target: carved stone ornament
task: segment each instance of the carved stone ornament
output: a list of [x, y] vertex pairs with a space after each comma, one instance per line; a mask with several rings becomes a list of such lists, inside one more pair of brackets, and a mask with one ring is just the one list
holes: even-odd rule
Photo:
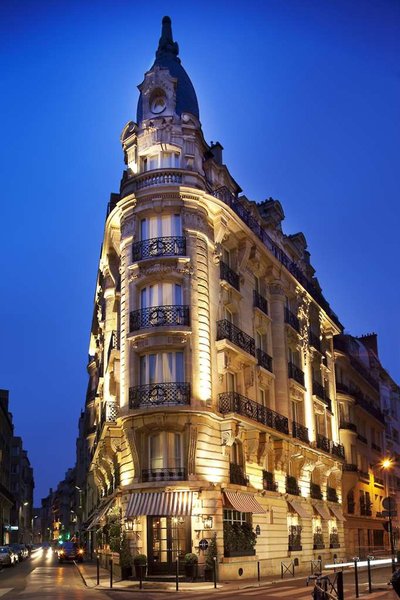
[[222, 448], [222, 454], [224, 455], [228, 454], [226, 449], [231, 447], [234, 443], [237, 437], [233, 435], [231, 431], [224, 431], [221, 436], [222, 438], [221, 444]]
[[189, 476], [196, 473], [196, 449], [197, 443], [198, 431], [197, 427], [190, 425], [189, 430], [189, 436], [188, 459], [188, 470]]
[[[125, 220], [122, 224], [121, 229], [121, 234], [122, 238], [133, 236], [135, 231], [135, 223], [133, 218], [130, 218]], [[131, 200], [134, 204], [135, 207], [136, 205], [136, 200]]]
[[298, 305], [297, 316], [300, 322], [300, 333], [299, 333], [304, 362], [304, 364], [307, 364], [307, 360], [310, 353], [309, 344], [309, 329], [310, 323], [309, 314], [310, 300], [307, 295], [301, 292], [298, 292]]
[[270, 294], [276, 296], [281, 296], [283, 299], [285, 296], [285, 292], [283, 287], [281, 283], [279, 282], [273, 282], [269, 284], [269, 288]]
[[222, 246], [220, 243], [216, 243], [215, 246], [213, 254], [213, 261], [215, 265], [218, 265], [220, 263], [222, 256]]

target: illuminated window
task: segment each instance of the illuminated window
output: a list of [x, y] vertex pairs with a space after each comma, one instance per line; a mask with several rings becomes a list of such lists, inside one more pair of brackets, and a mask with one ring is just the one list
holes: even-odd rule
[[159, 215], [140, 220], [140, 239], [143, 240], [152, 239], [160, 237], [182, 236], [182, 231], [181, 216], [178, 214], [169, 215]]
[[161, 353], [141, 355], [140, 360], [140, 385], [157, 383], [184, 382], [184, 363], [183, 352], [161, 352]]

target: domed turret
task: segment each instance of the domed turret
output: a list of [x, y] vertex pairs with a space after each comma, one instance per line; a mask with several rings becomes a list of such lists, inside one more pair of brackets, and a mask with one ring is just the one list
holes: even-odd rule
[[[184, 112], [190, 113], [199, 119], [199, 111], [197, 99], [195, 91], [191, 81], [183, 67], [178, 56], [179, 50], [177, 42], [173, 42], [171, 23], [171, 19], [166, 15], [162, 21], [162, 32], [154, 63], [148, 73], [155, 72], [160, 69], [168, 69], [170, 76], [174, 81], [175, 93], [175, 101], [174, 112], [179, 116]], [[165, 106], [162, 99], [162, 93], [159, 97], [157, 94], [145, 105], [150, 107], [152, 114], [162, 114]], [[139, 86], [140, 93], [137, 110], [137, 121], [138, 125], [147, 116], [143, 106], [143, 91], [142, 86]]]

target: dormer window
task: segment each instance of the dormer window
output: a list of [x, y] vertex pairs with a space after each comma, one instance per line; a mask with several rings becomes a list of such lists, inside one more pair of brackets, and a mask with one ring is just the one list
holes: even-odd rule
[[160, 114], [165, 110], [166, 106], [166, 98], [164, 94], [158, 93], [152, 98], [152, 99], [150, 103], [150, 109], [153, 114]]

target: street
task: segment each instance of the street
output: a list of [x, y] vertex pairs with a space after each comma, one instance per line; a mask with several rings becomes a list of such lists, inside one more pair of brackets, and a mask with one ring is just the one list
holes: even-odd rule
[[[287, 579], [258, 587], [256, 582], [239, 582], [224, 584], [218, 589], [181, 590], [177, 593], [173, 591], [141, 591], [137, 589], [117, 590], [98, 589], [91, 584], [86, 585], [78, 569], [73, 563], [59, 565], [54, 555], [47, 557], [39, 552], [13, 568], [5, 568], [0, 571], [0, 599], [13, 600], [19, 598], [26, 600], [101, 600], [111, 599], [128, 600], [134, 596], [137, 600], [165, 600], [177, 595], [183, 600], [188, 600], [196, 596], [196, 600], [208, 600], [214, 595], [220, 600], [227, 598], [242, 599], [250, 598], [261, 599], [267, 597], [272, 600], [312, 600], [313, 581], [307, 588], [305, 577], [300, 579]], [[373, 594], [368, 594], [365, 572], [360, 573], [360, 598], [367, 598], [371, 600], [397, 600], [397, 596], [387, 584], [390, 574], [390, 569], [377, 569], [372, 572]], [[349, 600], [355, 598], [354, 575], [350, 571], [344, 577], [344, 599]], [[118, 588], [118, 581], [114, 585]]]

